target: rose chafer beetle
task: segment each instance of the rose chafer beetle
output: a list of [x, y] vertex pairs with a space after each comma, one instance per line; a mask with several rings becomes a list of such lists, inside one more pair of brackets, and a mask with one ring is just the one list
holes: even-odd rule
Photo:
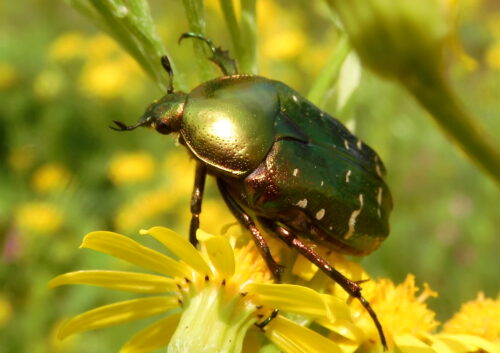
[[388, 218], [392, 207], [392, 198], [383, 178], [385, 171], [382, 161], [372, 149], [351, 133], [338, 121], [318, 108], [284, 83], [254, 75], [238, 74], [235, 61], [200, 34], [184, 33], [180, 39], [192, 37], [205, 41], [213, 53], [212, 61], [223, 71], [224, 76], [203, 83], [187, 94], [173, 89], [173, 73], [167, 57], [162, 57], [162, 63], [171, 78], [166, 96], [151, 104], [137, 124], [128, 126], [116, 120], [116, 130], [126, 131], [141, 127], [152, 127], [161, 134], [179, 133], [179, 141], [196, 161], [196, 171], [191, 203], [190, 241], [195, 245], [206, 175], [214, 175], [224, 201], [241, 224], [249, 230], [276, 281], [280, 280], [281, 267], [273, 258], [261, 231], [262, 229], [278, 237], [317, 266], [352, 296], [358, 299], [367, 310], [375, 324], [384, 347], [386, 342], [381, 325], [374, 311], [362, 295], [359, 283], [350, 280], [337, 271], [307, 243], [320, 244], [340, 253], [352, 255], [366, 255], [378, 248], [389, 232]]

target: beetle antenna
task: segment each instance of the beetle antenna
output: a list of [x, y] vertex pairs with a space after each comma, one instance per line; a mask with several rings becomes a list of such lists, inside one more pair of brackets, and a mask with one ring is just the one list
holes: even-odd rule
[[173, 72], [170, 61], [168, 57], [169, 56], [162, 56], [161, 59], [161, 63], [163, 67], [167, 72], [169, 76], [169, 82], [167, 90], [167, 94], [170, 94], [174, 92], [173, 83]]
[[118, 131], [130, 131], [135, 129], [138, 127], [145, 125], [145, 122], [142, 122], [142, 121], [134, 125], [128, 126], [122, 122], [121, 121], [113, 120], [113, 122], [118, 126], [116, 127], [112, 126], [108, 126], [113, 130]]

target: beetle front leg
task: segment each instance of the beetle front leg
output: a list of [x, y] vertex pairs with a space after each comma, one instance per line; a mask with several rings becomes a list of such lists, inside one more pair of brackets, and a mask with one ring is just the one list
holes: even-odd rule
[[286, 229], [271, 222], [267, 223], [287, 245], [296, 249], [301, 254], [314, 264], [344, 289], [349, 295], [358, 299], [370, 316], [376, 327], [385, 351], [387, 349], [387, 345], [384, 333], [381, 324], [369, 303], [362, 295], [359, 283], [352, 281], [339, 272], [334, 268], [323, 258], [321, 256], [292, 233]]
[[281, 273], [284, 268], [275, 261], [265, 240], [253, 220], [236, 202], [229, 194], [220, 179], [217, 179], [217, 183], [223, 198], [228, 207], [241, 224], [242, 224], [249, 230], [258, 249], [273, 277], [276, 283], [280, 283]]
[[204, 189], [207, 171], [206, 166], [201, 163], [196, 163], [195, 179], [194, 186], [192, 194], [190, 208], [191, 214], [191, 218], [189, 236], [190, 243], [194, 246], [196, 246], [198, 242], [196, 236], [197, 229], [199, 228], [200, 224], [199, 216], [201, 212]]

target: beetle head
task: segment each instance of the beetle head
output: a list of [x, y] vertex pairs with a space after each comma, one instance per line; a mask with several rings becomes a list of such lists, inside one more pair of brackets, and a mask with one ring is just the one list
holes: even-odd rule
[[167, 93], [164, 97], [148, 106], [144, 114], [135, 125], [128, 126], [120, 121], [113, 121], [118, 127], [110, 127], [113, 129], [119, 131], [129, 131], [141, 126], [154, 128], [157, 131], [163, 134], [168, 134], [179, 131], [181, 127], [181, 121], [187, 96], [187, 94], [183, 92], [174, 92], [173, 85], [173, 71], [169, 60], [167, 56], [163, 56], [161, 59], [161, 64], [167, 72], [169, 76], [169, 81]]
[[168, 134], [179, 131], [181, 127], [181, 121], [187, 95], [185, 92], [175, 92], [173, 93], [169, 93], [157, 101], [154, 102], [148, 106], [144, 114], [135, 125], [128, 126], [122, 122], [118, 121], [113, 121], [118, 127], [110, 127], [113, 129], [119, 131], [130, 131], [140, 127], [151, 127], [160, 133], [164, 134]]

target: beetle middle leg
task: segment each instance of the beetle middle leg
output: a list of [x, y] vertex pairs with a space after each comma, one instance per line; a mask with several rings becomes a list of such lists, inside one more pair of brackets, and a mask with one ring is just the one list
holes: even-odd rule
[[351, 296], [358, 299], [370, 316], [376, 327], [384, 349], [387, 350], [387, 345], [381, 324], [369, 303], [361, 294], [361, 288], [358, 282], [352, 281], [343, 275], [334, 268], [329, 263], [310, 247], [303, 242], [296, 236], [288, 230], [283, 227], [278, 225], [273, 222], [263, 220], [287, 245], [296, 249], [301, 254], [314, 264], [338, 284]]
[[195, 179], [194, 186], [192, 194], [190, 208], [191, 214], [191, 218], [189, 236], [190, 243], [194, 246], [196, 246], [198, 242], [196, 236], [197, 229], [199, 228], [200, 223], [199, 216], [201, 212], [202, 202], [207, 171], [206, 166], [201, 163], [196, 163]]
[[264, 259], [275, 281], [279, 283], [280, 281], [280, 276], [283, 268], [274, 259], [271, 253], [268, 245], [252, 218], [243, 210], [229, 194], [220, 179], [217, 179], [217, 183], [223, 198], [228, 207], [241, 224], [242, 224], [249, 230], [258, 249], [261, 255]]

